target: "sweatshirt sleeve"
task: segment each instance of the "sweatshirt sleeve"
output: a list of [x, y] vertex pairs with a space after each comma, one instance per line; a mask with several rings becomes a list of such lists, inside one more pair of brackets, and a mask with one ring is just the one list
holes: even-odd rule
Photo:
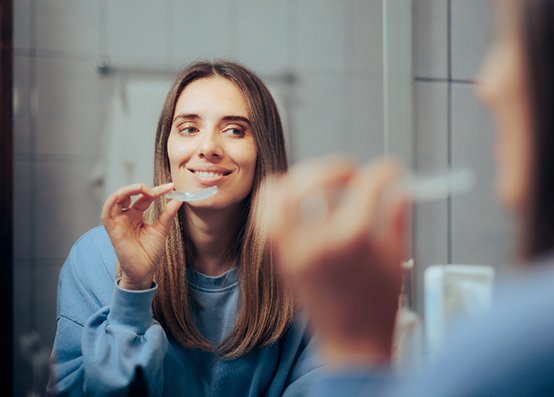
[[60, 274], [58, 286], [57, 327], [52, 356], [52, 371], [48, 387], [50, 392], [60, 396], [127, 396], [136, 368], [140, 366], [149, 389], [149, 395], [161, 395], [163, 390], [163, 364], [168, 345], [165, 333], [160, 325], [153, 319], [151, 305], [156, 287], [143, 291], [130, 291], [119, 288], [114, 282], [115, 266], [112, 270], [105, 263], [107, 254], [103, 251], [104, 247], [95, 235], [89, 232], [74, 245]]

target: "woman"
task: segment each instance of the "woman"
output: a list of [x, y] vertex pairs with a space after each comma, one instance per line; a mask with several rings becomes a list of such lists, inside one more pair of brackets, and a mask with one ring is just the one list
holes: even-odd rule
[[[493, 2], [498, 21], [496, 36], [479, 78], [478, 95], [493, 115], [496, 127], [496, 191], [501, 202], [517, 219], [520, 246], [518, 259], [525, 264], [525, 278], [506, 288], [496, 307], [486, 320], [469, 326], [450, 339], [448, 345], [433, 365], [401, 380], [395, 380], [389, 373], [392, 333], [401, 279], [400, 263], [405, 256], [407, 199], [396, 185], [401, 177], [398, 165], [385, 161], [359, 169], [348, 163], [329, 160], [304, 165], [276, 184], [273, 212], [290, 216], [273, 219], [270, 235], [275, 245], [283, 273], [295, 285], [300, 301], [306, 306], [321, 337], [321, 350], [328, 362], [337, 368], [322, 378], [313, 394], [319, 396], [367, 395], [432, 396], [519, 396], [554, 395], [554, 333], [554, 289], [552, 285], [554, 277], [554, 113], [551, 109], [554, 98], [554, 3], [550, 0], [505, 0]], [[334, 190], [343, 190], [343, 200], [329, 204]]]
[[[168, 94], [159, 120], [155, 148], [155, 188], [139, 184], [122, 187], [105, 201], [101, 217], [103, 226], [86, 233], [73, 247], [60, 275], [58, 302], [58, 326], [53, 352], [54, 372], [49, 388], [61, 395], [126, 395], [136, 373], [135, 385], [146, 383], [149, 395], [186, 396], [297, 396], [304, 395], [316, 367], [302, 325], [293, 321], [294, 307], [290, 294], [276, 277], [264, 231], [257, 226], [262, 203], [262, 182], [267, 175], [287, 170], [283, 133], [277, 108], [267, 88], [254, 74], [238, 64], [229, 62], [198, 62], [182, 71]], [[164, 197], [172, 190], [193, 191], [217, 185], [217, 194], [203, 200], [184, 204]], [[150, 207], [148, 223], [143, 213]]]

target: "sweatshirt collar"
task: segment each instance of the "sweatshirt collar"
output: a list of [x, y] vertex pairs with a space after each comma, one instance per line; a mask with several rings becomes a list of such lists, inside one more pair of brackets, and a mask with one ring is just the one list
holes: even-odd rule
[[208, 290], [221, 290], [235, 285], [238, 281], [238, 268], [234, 267], [222, 274], [217, 276], [209, 276], [194, 270], [191, 266], [187, 266], [187, 274], [188, 284], [193, 287]]

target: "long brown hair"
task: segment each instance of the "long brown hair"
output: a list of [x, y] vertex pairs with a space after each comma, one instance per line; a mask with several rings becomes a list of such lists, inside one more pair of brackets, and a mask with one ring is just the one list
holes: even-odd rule
[[521, 256], [525, 259], [532, 259], [546, 254], [554, 248], [554, 112], [552, 108], [554, 101], [554, 0], [514, 0], [514, 4], [520, 2], [520, 28], [524, 58], [522, 62], [526, 62], [526, 77], [528, 84], [528, 96], [530, 101], [532, 152], [530, 191], [527, 213], [522, 230], [521, 243]]
[[[192, 247], [185, 230], [182, 209], [172, 226], [166, 241], [166, 249], [156, 274], [158, 289], [153, 302], [154, 316], [171, 336], [185, 347], [214, 351], [227, 358], [234, 358], [245, 354], [256, 347], [273, 343], [284, 333], [292, 321], [294, 306], [291, 295], [281, 283], [271, 258], [264, 231], [257, 221], [261, 215], [263, 180], [269, 174], [286, 172], [287, 162], [283, 131], [277, 108], [271, 95], [261, 80], [253, 73], [237, 63], [217, 60], [213, 62], [196, 62], [184, 69], [177, 77], [167, 96], [158, 122], [155, 149], [154, 185], [171, 182], [169, 162], [167, 154], [167, 143], [177, 100], [187, 85], [196, 80], [217, 75], [228, 79], [238, 87], [246, 98], [249, 109], [252, 130], [258, 152], [256, 167], [252, 191], [246, 201], [233, 247], [229, 247], [233, 262], [238, 265], [240, 295], [237, 316], [234, 327], [220, 346], [213, 346], [202, 336], [194, 325], [191, 310], [191, 304], [185, 267], [190, 264]], [[152, 206], [149, 216], [157, 219], [165, 204], [165, 200], [159, 200]]]

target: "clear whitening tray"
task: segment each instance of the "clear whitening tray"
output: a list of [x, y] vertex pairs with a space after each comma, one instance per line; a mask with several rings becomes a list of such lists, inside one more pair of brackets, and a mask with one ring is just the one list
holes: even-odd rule
[[470, 191], [475, 185], [475, 175], [470, 169], [462, 168], [461, 169], [449, 170], [440, 174], [429, 176], [413, 175], [408, 177], [401, 184], [400, 189], [405, 192], [411, 197], [413, 202], [420, 203], [433, 201], [443, 199], [452, 196]]
[[215, 194], [218, 189], [216, 185], [211, 187], [194, 192], [185, 192], [173, 191], [164, 195], [168, 198], [177, 201], [190, 202], [203, 200]]

